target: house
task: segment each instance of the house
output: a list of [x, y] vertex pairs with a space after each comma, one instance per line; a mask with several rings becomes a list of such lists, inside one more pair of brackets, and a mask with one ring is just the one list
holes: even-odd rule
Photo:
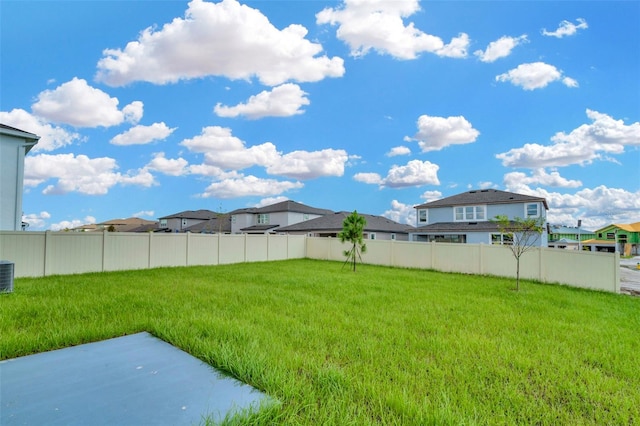
[[197, 233], [216, 234], [231, 234], [231, 218], [229, 214], [221, 213], [215, 217], [195, 224], [188, 227], [183, 230], [185, 232]]
[[627, 256], [636, 255], [640, 255], [640, 222], [628, 224], [612, 224], [595, 231], [595, 238], [582, 242], [586, 249], [592, 251], [618, 252]]
[[189, 210], [162, 217], [159, 218], [159, 231], [170, 232], [186, 232], [192, 226], [206, 222], [212, 219], [215, 219], [222, 214], [204, 209], [194, 211]]
[[548, 247], [555, 248], [575, 250], [582, 249], [585, 241], [595, 238], [595, 232], [576, 227], [570, 227], [559, 225], [550, 225], [547, 227], [548, 237]]
[[74, 232], [93, 232], [97, 231], [102, 232], [102, 231], [117, 232], [148, 232], [149, 230], [153, 230], [158, 227], [158, 222], [154, 221], [151, 221], [135, 217], [125, 219], [114, 219], [99, 223], [83, 225], [70, 230]]
[[292, 225], [335, 213], [330, 210], [312, 207], [290, 200], [285, 201], [262, 207], [247, 208], [235, 210], [229, 213], [231, 217], [231, 232], [235, 234], [240, 233], [258, 234], [273, 233], [278, 231], [279, 227], [283, 227]]
[[[315, 237], [337, 237], [342, 230], [344, 221], [346, 217], [352, 214], [351, 212], [342, 211], [326, 215], [292, 225], [278, 228], [277, 232], [282, 234], [305, 235]], [[414, 226], [400, 224], [384, 217], [365, 214], [360, 214], [366, 221], [366, 225], [364, 229], [363, 238], [368, 239], [408, 241], [410, 232], [414, 230]]]
[[[511, 219], [546, 218], [548, 206], [545, 198], [526, 195], [491, 189], [469, 190], [463, 193], [415, 206], [416, 212], [416, 228], [410, 239], [414, 241], [484, 244], [509, 244], [508, 236], [500, 233], [497, 224], [490, 220], [501, 214]], [[546, 225], [540, 237], [536, 243], [537, 246], [547, 246], [547, 238]]]
[[38, 142], [40, 137], [34, 134], [2, 124], [0, 125], [0, 230], [18, 231], [24, 228], [22, 221], [23, 212], [22, 207], [23, 194], [24, 162], [25, 156]]

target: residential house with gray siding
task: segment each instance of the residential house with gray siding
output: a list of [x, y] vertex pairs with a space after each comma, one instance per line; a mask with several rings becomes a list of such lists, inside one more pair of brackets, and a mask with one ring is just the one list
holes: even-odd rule
[[38, 142], [40, 137], [36, 135], [4, 124], [0, 124], [0, 230], [18, 231], [28, 224], [22, 224], [23, 211], [22, 210], [24, 169], [25, 156]]
[[218, 217], [221, 214], [205, 209], [201, 209], [195, 211], [189, 210], [162, 217], [159, 218], [159, 230], [167, 232], [191, 232], [190, 228], [198, 224], [209, 221]]
[[[282, 234], [303, 235], [314, 237], [337, 237], [342, 230], [344, 221], [352, 212], [341, 211], [292, 225], [278, 228], [277, 232]], [[413, 226], [401, 224], [384, 217], [358, 213], [365, 218], [366, 224], [363, 234], [364, 239], [367, 239], [408, 241], [410, 232], [415, 231]]]
[[510, 244], [509, 237], [499, 232], [497, 224], [492, 221], [496, 216], [503, 215], [511, 219], [543, 218], [546, 222], [542, 225], [544, 229], [536, 245], [547, 247], [546, 216], [548, 206], [545, 198], [526, 195], [492, 189], [469, 190], [463, 193], [415, 206], [416, 212], [416, 229], [411, 236], [412, 241], [463, 243], [476, 244]]
[[231, 217], [231, 232], [235, 234], [242, 233], [257, 234], [276, 233], [280, 227], [293, 225], [302, 222], [310, 220], [334, 213], [330, 210], [317, 208], [309, 206], [290, 200], [281, 202], [266, 206], [241, 209], [235, 210], [229, 213]]

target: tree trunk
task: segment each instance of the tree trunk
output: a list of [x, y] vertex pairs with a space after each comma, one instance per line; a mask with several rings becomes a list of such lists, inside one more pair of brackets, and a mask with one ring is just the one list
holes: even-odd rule
[[519, 291], [519, 287], [520, 265], [520, 257], [517, 257], [517, 266], [516, 283], [516, 290]]

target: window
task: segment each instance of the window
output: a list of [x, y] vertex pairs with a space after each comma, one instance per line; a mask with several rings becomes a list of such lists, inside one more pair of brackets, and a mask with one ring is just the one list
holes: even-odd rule
[[491, 237], [491, 243], [495, 245], [513, 245], [513, 238], [511, 235], [499, 234], [492, 234]]
[[269, 214], [259, 214], [258, 213], [257, 224], [261, 225], [265, 224], [269, 224]]
[[461, 206], [459, 207], [455, 207], [454, 213], [455, 221], [464, 221], [481, 220], [485, 220], [486, 216], [486, 206]]
[[443, 235], [428, 235], [426, 239], [428, 242], [445, 243], [466, 243], [466, 235], [462, 234], [447, 234]]
[[374, 240], [376, 239], [376, 234], [374, 233], [370, 233], [369, 235], [369, 239]]
[[606, 239], [615, 239], [615, 233], [613, 232], [608, 232], [606, 235]]
[[393, 233], [391, 235], [391, 240], [396, 240], [396, 235], [397, 234]]
[[166, 228], [167, 226], [167, 220], [165, 219], [161, 219], [159, 224], [160, 226], [160, 228]]
[[526, 207], [526, 215], [524, 215], [528, 218], [533, 217], [538, 217], [540, 216], [539, 207], [539, 203], [527, 203], [525, 209]]
[[427, 210], [418, 210], [418, 224], [426, 224], [428, 219], [427, 218]]

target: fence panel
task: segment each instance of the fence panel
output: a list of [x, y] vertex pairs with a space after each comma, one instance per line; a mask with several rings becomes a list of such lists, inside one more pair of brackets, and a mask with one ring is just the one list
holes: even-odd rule
[[187, 257], [188, 253], [187, 248], [187, 239], [190, 234], [168, 233], [149, 234], [151, 239], [150, 249], [149, 268], [162, 267], [183, 266], [187, 266]]
[[35, 277], [45, 275], [45, 250], [46, 232], [20, 232], [4, 231], [0, 233], [0, 260], [7, 260], [14, 263], [14, 277]]
[[412, 242], [407, 242], [398, 241], [393, 242], [394, 262], [393, 266], [411, 268], [433, 269], [432, 260], [433, 244], [428, 244], [424, 243], [416, 244]]
[[245, 261], [245, 235], [219, 235], [221, 248], [219, 252], [219, 264], [223, 264], [240, 263]]
[[214, 265], [218, 264], [219, 244], [220, 240], [218, 234], [188, 234], [188, 254], [187, 265]]
[[132, 233], [107, 233], [102, 233], [104, 240], [104, 257], [103, 270], [106, 271], [145, 269], [149, 267], [150, 242], [150, 234]]
[[[589, 252], [583, 251], [550, 249], [544, 248], [542, 253], [544, 267], [542, 271], [544, 275], [543, 281], [562, 283], [577, 287], [596, 289], [615, 292], [619, 291], [619, 258], [608, 253]], [[612, 280], [612, 276], [617, 278]]]
[[50, 232], [46, 234], [45, 263], [45, 275], [64, 274], [69, 274], [93, 272], [99, 272], [103, 270], [103, 233], [84, 233], [75, 235], [70, 233], [58, 233]]

